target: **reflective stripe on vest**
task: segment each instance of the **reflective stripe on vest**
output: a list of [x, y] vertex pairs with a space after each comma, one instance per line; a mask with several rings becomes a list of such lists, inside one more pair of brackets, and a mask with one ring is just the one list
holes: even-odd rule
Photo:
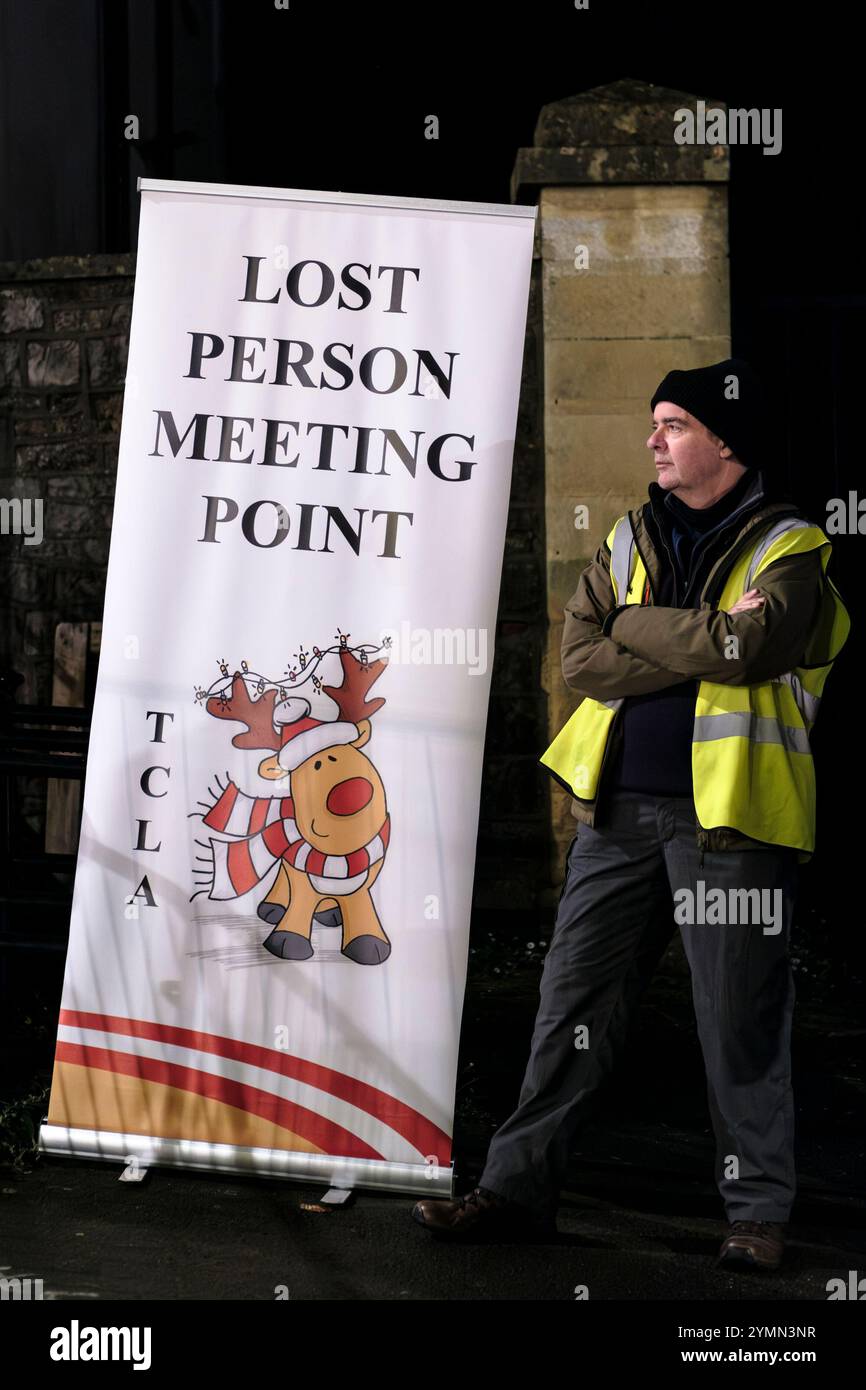
[[753, 581], [757, 570], [772, 543], [782, 535], [794, 529], [808, 528], [811, 523], [797, 518], [784, 518], [771, 526], [763, 535], [754, 552], [744, 584], [744, 592], [749, 591], [753, 586]]
[[[610, 569], [614, 594], [619, 604], [619, 594], [628, 595], [631, 591], [628, 581], [631, 570], [632, 558], [635, 548], [634, 538], [628, 516], [616, 523], [611, 549]], [[623, 705], [623, 698], [598, 702], [615, 711]]]
[[801, 681], [795, 672], [788, 672], [775, 679], [788, 685], [797, 704], [806, 725], [810, 729], [816, 720], [822, 697], [811, 694], [804, 689]]
[[808, 732], [785, 725], [773, 718], [758, 716], [749, 710], [695, 717], [693, 740], [702, 742], [731, 737], [745, 737], [756, 743], [777, 743], [794, 752], [810, 753]]
[[[770, 527], [760, 540], [752, 558], [744, 584], [744, 592], [751, 590], [758, 569], [771, 544], [781, 536], [793, 530], [808, 527], [809, 523], [799, 518], [784, 518]], [[822, 698], [805, 691], [799, 678], [795, 672], [791, 671], [774, 678], [788, 685], [795, 700], [808, 730], [814, 725]]]
[[617, 522], [611, 547], [610, 570], [613, 583], [614, 594], [618, 604], [626, 603], [626, 595], [630, 592], [628, 582], [631, 570], [632, 555], [635, 548], [634, 537], [629, 519], [626, 515]]

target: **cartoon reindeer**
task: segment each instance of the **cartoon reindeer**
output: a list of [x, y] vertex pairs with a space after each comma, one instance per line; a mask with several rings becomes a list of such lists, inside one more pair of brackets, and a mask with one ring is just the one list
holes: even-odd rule
[[233, 674], [231, 697], [209, 697], [205, 708], [215, 717], [245, 724], [247, 730], [232, 737], [234, 747], [269, 752], [258, 765], [258, 778], [274, 784], [275, 795], [250, 797], [231, 780], [203, 819], [203, 824], [232, 840], [211, 838], [207, 875], [210, 899], [223, 900], [243, 896], [257, 886], [279, 859], [278, 875], [256, 911], [273, 929], [262, 944], [280, 959], [299, 961], [314, 956], [311, 935], [314, 916], [324, 921], [326, 908], [342, 922], [342, 955], [361, 965], [380, 965], [392, 950], [373, 903], [370, 892], [383, 866], [391, 829], [383, 784], [373, 763], [362, 750], [371, 737], [371, 716], [386, 702], [381, 698], [367, 700], [367, 692], [388, 661], [380, 659], [364, 665], [348, 649], [340, 648], [343, 685], [321, 687], [336, 703], [340, 714], [334, 721], [313, 718], [309, 700], [295, 695], [275, 704], [277, 693], [273, 688], [252, 700], [240, 671]]

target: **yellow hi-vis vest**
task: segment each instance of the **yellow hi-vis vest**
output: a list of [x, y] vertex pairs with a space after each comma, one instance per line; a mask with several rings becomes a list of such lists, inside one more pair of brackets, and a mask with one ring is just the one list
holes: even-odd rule
[[[815, 770], [808, 737], [816, 718], [826, 678], [850, 631], [850, 619], [839, 592], [826, 573], [832, 546], [819, 526], [788, 516], [770, 525], [736, 561], [718, 598], [717, 607], [726, 611], [751, 587], [764, 569], [784, 556], [820, 548], [824, 583], [820, 615], [809, 637], [802, 665], [776, 678], [751, 685], [730, 685], [701, 680], [698, 688], [692, 746], [693, 792], [699, 825], [703, 830], [728, 826], [757, 841], [799, 848], [801, 861], [810, 857], [815, 844]], [[586, 697], [539, 760], [575, 798], [589, 803], [596, 800], [609, 734], [623, 699], [602, 702]], [[637, 550], [629, 518], [621, 516], [606, 539], [611, 552], [611, 581], [617, 603], [641, 604], [647, 573]]]

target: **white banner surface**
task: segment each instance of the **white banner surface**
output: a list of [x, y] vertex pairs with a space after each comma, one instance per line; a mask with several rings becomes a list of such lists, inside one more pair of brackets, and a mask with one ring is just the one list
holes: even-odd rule
[[457, 1053], [466, 974], [482, 762], [521, 373], [535, 209], [143, 181], [138, 258], [101, 648], [51, 1101], [40, 1139], [43, 1150], [311, 1177], [409, 1190], [449, 1190]]

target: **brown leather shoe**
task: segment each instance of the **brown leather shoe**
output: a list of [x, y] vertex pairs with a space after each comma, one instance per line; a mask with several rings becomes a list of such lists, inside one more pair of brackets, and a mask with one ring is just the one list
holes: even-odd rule
[[537, 1217], [534, 1212], [482, 1187], [477, 1187], [470, 1192], [455, 1200], [425, 1198], [415, 1204], [411, 1213], [413, 1219], [437, 1236], [452, 1239], [493, 1235], [514, 1239], [525, 1238], [549, 1238], [558, 1234], [555, 1221]]
[[728, 1232], [720, 1248], [717, 1265], [775, 1270], [782, 1263], [785, 1241], [786, 1223], [737, 1220], [729, 1225]]

